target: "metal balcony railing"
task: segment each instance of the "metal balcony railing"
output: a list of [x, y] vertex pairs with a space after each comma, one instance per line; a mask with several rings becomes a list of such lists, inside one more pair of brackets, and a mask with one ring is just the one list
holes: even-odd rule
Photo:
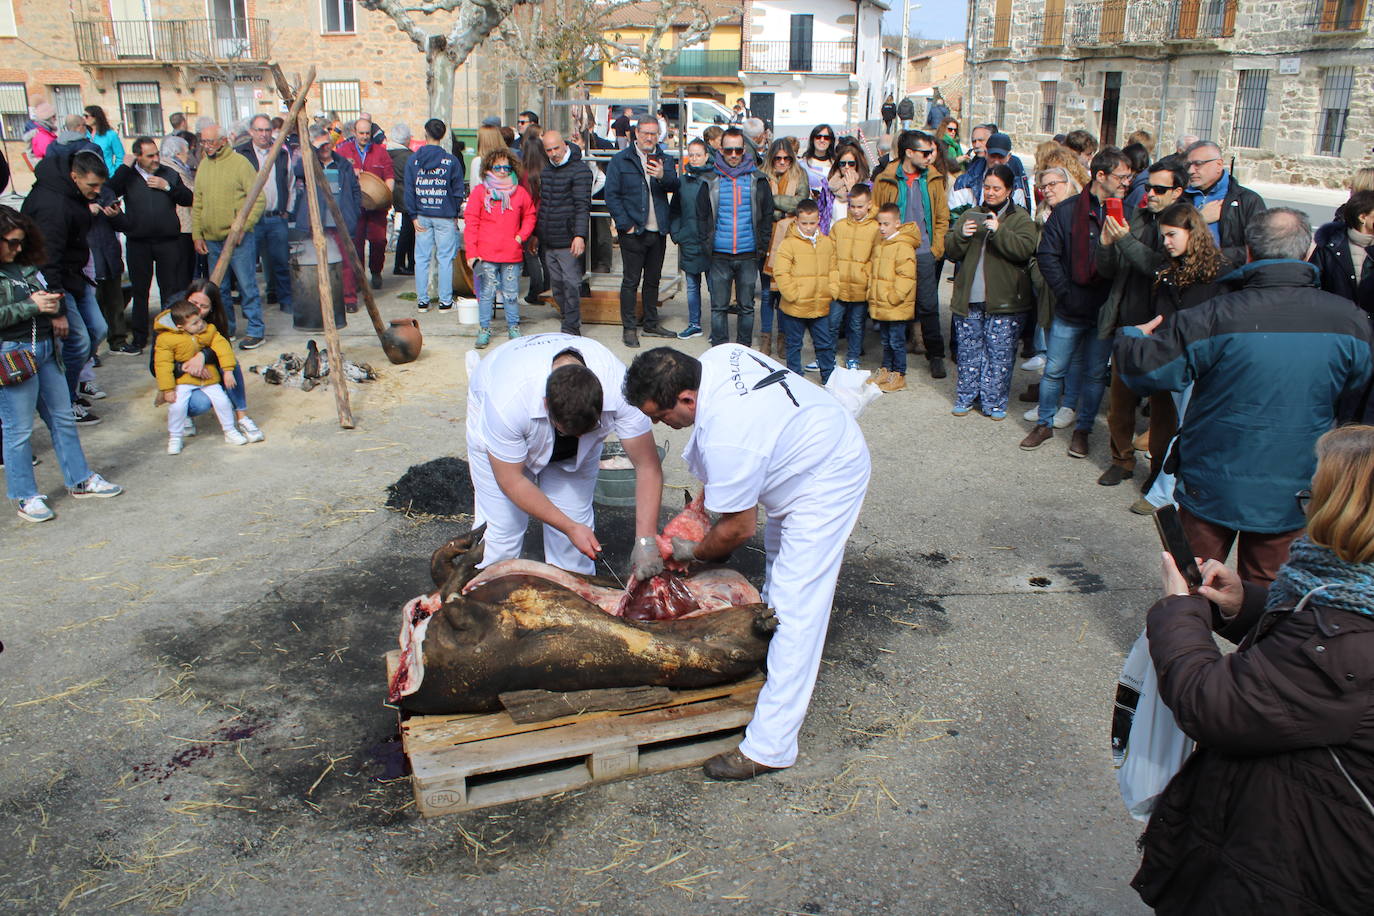
[[665, 68], [663, 73], [664, 77], [693, 78], [735, 78], [740, 70], [741, 54], [740, 50], [716, 50], [688, 49], [680, 52], [676, 60]]
[[1068, 12], [1067, 44], [1078, 47], [1108, 47], [1123, 44], [1149, 44], [1167, 40], [1178, 41], [1213, 40], [1233, 35], [1236, 0], [1097, 0], [1073, 6]]
[[1041, 12], [1033, 13], [1030, 17], [1030, 33], [1039, 42], [1039, 46], [1043, 48], [1059, 48], [1065, 46], [1065, 30], [1066, 18], [1063, 10], [1056, 12]]
[[192, 64], [204, 62], [266, 62], [270, 56], [269, 19], [159, 20], [74, 20], [78, 60], [86, 64], [115, 65], [145, 65], [149, 62], [179, 64]]
[[786, 72], [853, 73], [855, 65], [855, 45], [853, 41], [819, 42], [761, 41], [748, 43], [744, 69], [754, 72]]
[[1180, 0], [1175, 5], [1168, 35], [1169, 40], [1211, 40], [1230, 37], [1234, 34], [1234, 24], [1237, 0]]

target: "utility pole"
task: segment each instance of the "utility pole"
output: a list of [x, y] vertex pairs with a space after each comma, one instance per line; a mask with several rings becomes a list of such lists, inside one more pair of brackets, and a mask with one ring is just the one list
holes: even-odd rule
[[910, 87], [908, 83], [909, 73], [910, 23], [910, 13], [921, 8], [923, 4], [912, 4], [910, 0], [903, 0], [903, 24], [901, 48], [901, 60], [899, 64], [899, 93], [897, 98], [898, 102], [907, 97]]

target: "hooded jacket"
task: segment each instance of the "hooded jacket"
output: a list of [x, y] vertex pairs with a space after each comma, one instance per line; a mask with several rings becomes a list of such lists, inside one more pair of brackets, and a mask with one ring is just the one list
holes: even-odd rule
[[592, 180], [592, 174], [577, 145], [568, 142], [569, 155], [564, 163], [546, 162], [540, 177], [540, 195], [536, 231], [542, 245], [550, 249], [557, 250], [570, 248], [574, 238], [588, 239]]
[[[83, 272], [91, 255], [87, 239], [93, 219], [89, 207], [90, 201], [82, 195], [70, 176], [73, 151], [69, 146], [53, 143], [35, 169], [35, 183], [21, 207], [21, 212], [33, 220], [43, 239], [46, 261], [38, 267], [51, 290], [62, 290], [79, 297], [91, 284]], [[60, 314], [65, 315], [65, 302]]]
[[1364, 298], [1359, 296], [1359, 279], [1356, 275], [1347, 225], [1340, 219], [1319, 226], [1314, 236], [1314, 249], [1309, 261], [1318, 267], [1320, 274], [1320, 284], [1322, 289], [1353, 301], [1374, 319], [1374, 290], [1367, 289]]
[[[737, 183], [725, 178], [713, 166], [707, 176], [708, 193], [698, 195], [697, 212], [705, 247], [714, 253], [732, 254], [736, 253], [753, 254], [761, 260], [766, 256], [772, 236], [774, 221], [771, 189], [762, 172], [756, 169], [747, 176], [751, 181], [749, 188], [750, 213], [735, 215], [732, 223], [717, 226], [717, 218], [721, 211], [722, 187], [731, 187]], [[738, 246], [734, 252], [720, 246], [721, 233], [740, 232], [749, 227], [753, 228], [752, 247]]]
[[1195, 387], [1175, 448], [1178, 504], [1199, 518], [1235, 531], [1282, 534], [1305, 526], [1306, 520], [1293, 495], [1307, 486], [1316, 468], [1315, 443], [1333, 424], [1340, 398], [1361, 396], [1372, 372], [1370, 321], [1350, 301], [1319, 290], [1314, 266], [1297, 260], [1263, 260], [1250, 263], [1220, 280], [1241, 288], [1170, 316], [1148, 337], [1134, 327], [1124, 327], [1116, 339], [1113, 355], [1122, 380], [1137, 394], [1183, 390], [1191, 381]]
[[[192, 236], [194, 240], [221, 241], [227, 238], [233, 221], [256, 179], [257, 170], [241, 155], [226, 143], [215, 156], [202, 158], [197, 169], [192, 208]], [[259, 194], [244, 226], [244, 234], [251, 233], [264, 210], [265, 198]]]
[[[156, 333], [154, 355], [154, 368], [159, 391], [170, 391], [178, 385], [204, 386], [221, 383], [221, 373], [231, 372], [236, 364], [232, 347], [212, 324], [207, 324], [205, 330], [195, 336], [179, 327], [163, 328]], [[205, 367], [209, 372], [209, 379], [204, 379], [185, 373], [174, 377], [174, 365], [187, 362], [206, 347], [211, 347], [218, 360], [218, 367], [207, 361]]]
[[125, 165], [119, 167], [106, 185], [112, 193], [124, 199], [125, 213], [129, 226], [127, 234], [130, 239], [149, 241], [172, 240], [181, 235], [181, 223], [177, 206], [192, 206], [194, 195], [173, 168], [160, 164], [153, 176], [163, 179], [169, 186], [167, 190], [156, 190], [148, 187], [146, 180], [135, 168]]
[[405, 210], [412, 215], [439, 218], [456, 218], [462, 215], [466, 186], [461, 160], [436, 144], [427, 144], [410, 156], [406, 164], [403, 185]]
[[835, 245], [837, 268], [836, 299], [847, 302], [867, 302], [873, 255], [881, 237], [875, 218], [871, 214], [861, 221], [848, 216], [832, 225], [830, 236]]
[[710, 193], [709, 176], [715, 173], [714, 166], [708, 165], [699, 167], [688, 166], [685, 174], [681, 177], [678, 191], [674, 195], [670, 205], [669, 231], [673, 240], [678, 245], [678, 261], [680, 269], [689, 274], [702, 274], [710, 268], [711, 250], [699, 221], [698, 197]]
[[915, 293], [917, 273], [915, 254], [919, 240], [919, 233], [914, 224], [902, 224], [892, 238], [880, 238], [875, 249], [868, 292], [869, 314], [872, 319], [880, 321], [909, 321], [915, 317]]
[[[974, 278], [980, 266], [983, 272], [985, 311], [991, 315], [1005, 315], [1026, 312], [1034, 306], [1028, 262], [1034, 254], [1039, 237], [1038, 227], [1026, 211], [1008, 201], [995, 232], [990, 232], [980, 223], [971, 237], [965, 238], [961, 232], [963, 225], [974, 218], [966, 211], [947, 233], [945, 249], [947, 259], [960, 263], [951, 300], [951, 312], [962, 317], [968, 317], [970, 293]], [[989, 206], [975, 208], [980, 212], [989, 212]]]
[[[950, 218], [946, 177], [934, 167], [930, 167], [924, 172], [931, 205], [931, 236], [929, 240], [932, 255], [937, 260], [943, 257], [945, 240]], [[897, 203], [899, 198], [898, 162], [892, 162], [880, 171], [873, 181], [872, 208], [874, 213], [886, 203]], [[919, 248], [921, 228], [913, 226], [917, 234]]]
[[833, 240], [818, 231], [813, 239], [806, 239], [794, 222], [775, 252], [773, 262], [773, 278], [781, 297], [780, 308], [787, 315], [798, 318], [811, 319], [829, 315], [831, 303], [834, 299], [838, 278]]

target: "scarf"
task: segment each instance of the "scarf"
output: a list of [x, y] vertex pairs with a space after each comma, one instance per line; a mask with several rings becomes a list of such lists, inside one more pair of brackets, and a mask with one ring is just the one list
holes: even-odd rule
[[1072, 223], [1070, 244], [1071, 276], [1074, 283], [1081, 286], [1092, 285], [1098, 278], [1096, 262], [1091, 242], [1094, 233], [1093, 222], [1096, 216], [1091, 189], [1085, 189], [1076, 200]]
[[511, 206], [510, 198], [516, 186], [514, 180], [509, 173], [501, 175], [489, 170], [484, 176], [483, 185], [486, 190], [486, 198], [484, 204], [486, 212], [491, 213], [493, 201], [498, 203], [502, 211], [510, 210]]
[[739, 165], [731, 167], [727, 163], [719, 152], [714, 153], [715, 168], [724, 176], [734, 180], [739, 180], [755, 171], [755, 164], [747, 148]]
[[1348, 563], [1340, 558], [1330, 548], [1319, 546], [1304, 536], [1292, 543], [1288, 560], [1269, 589], [1266, 609], [1293, 607], [1312, 589], [1323, 587], [1316, 600], [1323, 606], [1374, 617], [1374, 563]]

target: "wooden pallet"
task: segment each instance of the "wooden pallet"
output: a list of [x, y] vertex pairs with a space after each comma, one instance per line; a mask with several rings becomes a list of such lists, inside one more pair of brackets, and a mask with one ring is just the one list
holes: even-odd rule
[[[758, 673], [740, 682], [693, 690], [674, 690], [671, 701], [641, 709], [597, 712], [519, 725], [507, 713], [412, 716], [401, 720], [402, 744], [412, 768], [412, 784], [418, 810], [426, 818], [558, 793], [622, 778], [693, 766], [737, 745], [752, 714], [764, 676]], [[399, 650], [386, 653], [388, 683], [399, 658]]]

